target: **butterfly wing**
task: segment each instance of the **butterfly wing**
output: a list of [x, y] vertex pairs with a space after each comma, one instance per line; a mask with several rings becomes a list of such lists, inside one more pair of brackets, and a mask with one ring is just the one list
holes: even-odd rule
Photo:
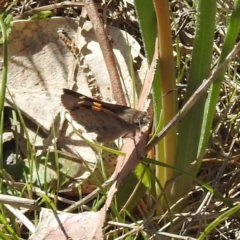
[[126, 135], [130, 132], [134, 132], [137, 128], [135, 124], [130, 124], [120, 117], [114, 113], [107, 109], [98, 106], [94, 107], [94, 102], [101, 104], [101, 102], [95, 100], [70, 90], [64, 89], [64, 93], [61, 97], [62, 105], [67, 109], [74, 120], [80, 124], [85, 128], [87, 132], [95, 132], [98, 136], [96, 141], [103, 142], [112, 141], [124, 135]]
[[143, 118], [140, 116], [146, 115], [146, 113], [126, 106], [115, 104], [108, 103], [93, 99], [82, 94], [68, 89], [63, 89], [64, 94], [69, 95], [73, 97], [79, 98], [92, 103], [97, 103], [103, 106], [103, 108], [108, 110], [115, 114], [119, 117], [123, 119], [130, 124], [134, 124], [135, 123], [139, 125], [139, 123], [143, 123], [144, 123], [145, 119], [142, 121]]

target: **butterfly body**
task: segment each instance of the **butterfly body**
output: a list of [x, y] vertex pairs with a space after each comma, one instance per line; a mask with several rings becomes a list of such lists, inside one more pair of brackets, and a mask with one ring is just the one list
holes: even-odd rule
[[93, 99], [77, 92], [67, 89], [63, 89], [64, 94], [60, 96], [63, 105], [69, 112], [71, 116], [76, 122], [80, 124], [85, 128], [87, 132], [94, 132], [98, 135], [97, 140], [99, 142], [104, 142], [113, 141], [118, 138], [122, 136], [133, 136], [135, 132], [139, 130], [139, 125], [146, 121], [145, 118], [147, 113], [140, 111], [122, 105], [112, 104]]

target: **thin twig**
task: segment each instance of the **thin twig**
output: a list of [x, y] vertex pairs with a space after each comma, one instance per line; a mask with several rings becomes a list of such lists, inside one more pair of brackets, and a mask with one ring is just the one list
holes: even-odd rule
[[[26, 19], [28, 17], [38, 13], [42, 11], [51, 10], [60, 8], [75, 7], [81, 8], [85, 5], [81, 2], [77, 2], [65, 1], [64, 2], [48, 5], [36, 8], [33, 9], [25, 12], [14, 17], [13, 20]], [[98, 8], [100, 8], [100, 5], [97, 5]]]
[[3, 204], [9, 204], [9, 205], [17, 207], [21, 207], [34, 210], [41, 210], [41, 207], [38, 206], [36, 201], [34, 200], [29, 199], [25, 198], [17, 197], [8, 195], [0, 194], [0, 203]]
[[96, 7], [93, 1], [94, 0], [85, 0], [84, 3], [89, 17], [93, 26], [94, 31], [102, 52], [108, 72], [111, 82], [113, 95], [117, 103], [122, 105], [126, 105], [126, 101], [122, 87], [122, 86], [119, 75], [117, 69], [117, 67], [115, 59], [111, 45], [108, 39], [106, 31], [100, 18]]

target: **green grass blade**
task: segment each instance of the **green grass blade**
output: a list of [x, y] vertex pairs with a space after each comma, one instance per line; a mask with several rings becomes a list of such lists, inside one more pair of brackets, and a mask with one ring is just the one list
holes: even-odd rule
[[[201, 156], [204, 152], [207, 146], [213, 119], [215, 112], [216, 105], [219, 98], [220, 91], [223, 79], [224, 79], [224, 70], [221, 75], [216, 80], [210, 89], [205, 108], [203, 124], [202, 129], [201, 140], [199, 146], [199, 150], [198, 154]], [[235, 0], [234, 8], [232, 14], [230, 18], [227, 32], [222, 51], [220, 57], [219, 61], [218, 66], [222, 63], [233, 48], [237, 37], [240, 30], [240, 0]]]
[[[156, 15], [153, 3], [152, 1], [139, 0], [135, 0], [135, 6], [138, 17], [139, 22], [145, 50], [147, 59], [150, 65], [153, 58], [153, 57], [155, 49], [155, 43], [157, 35], [157, 24]], [[159, 81], [160, 77], [160, 69], [158, 64], [154, 78], [152, 93], [153, 94], [154, 110], [154, 123], [156, 131], [158, 133], [161, 111], [161, 81]]]
[[6, 89], [7, 78], [8, 66], [8, 52], [7, 37], [7, 33], [6, 35], [7, 28], [2, 15], [0, 15], [0, 26], [2, 35], [3, 51], [3, 59], [2, 76], [0, 98], [0, 141], [0, 167], [2, 170], [3, 166], [3, 138], [2, 140], [3, 132], [3, 127], [4, 111], [3, 113], [4, 108], [4, 104]]
[[155, 44], [155, 40], [157, 35], [156, 16], [154, 8], [152, 1], [139, 0], [135, 0], [135, 2], [134, 2], [138, 17], [142, 36], [147, 57], [149, 63], [151, 63], [154, 54]]
[[208, 234], [213, 230], [217, 227], [216, 226], [220, 224], [221, 222], [237, 213], [240, 209], [240, 204], [237, 205], [231, 208], [222, 214], [218, 217], [211, 223], [208, 226], [204, 231], [198, 238], [198, 240], [203, 240], [208, 238]]
[[[142, 164], [138, 164], [138, 165], [134, 171], [123, 184], [119, 190], [116, 195], [117, 199], [117, 202], [120, 208], [121, 207], [125, 205], [128, 200], [130, 196], [131, 196], [131, 200], [130, 201], [127, 206], [127, 211], [131, 211], [142, 198], [151, 184], [149, 173], [150, 170], [145, 166]], [[134, 193], [135, 191], [135, 193], [132, 197], [131, 195]], [[135, 189], [136, 187], [137, 185], [137, 189]]]
[[[186, 177], [190, 181], [194, 181], [196, 182], [203, 187], [209, 192], [213, 194], [216, 198], [227, 206], [227, 207], [232, 208], [233, 206], [232, 202], [222, 196], [219, 192], [214, 189], [209, 185], [193, 175], [191, 170], [189, 167], [189, 169], [184, 171], [182, 168], [178, 168], [155, 160], [147, 158], [142, 158], [142, 160], [141, 161], [148, 164], [153, 164], [161, 166], [165, 168], [168, 168], [173, 170], [179, 174], [180, 174]], [[176, 178], [179, 179], [179, 176]]]
[[[202, 1], [198, 1], [197, 10], [196, 33], [194, 43], [194, 47], [190, 69], [187, 91], [185, 101], [189, 99], [193, 92], [197, 89], [204, 79], [208, 78], [210, 71], [212, 57], [213, 43], [215, 25], [216, 5], [216, 1], [200, 0]], [[206, 95], [204, 95], [189, 112], [181, 122], [179, 128], [179, 141], [175, 166], [178, 168], [188, 169], [191, 163], [196, 160], [203, 116]], [[173, 204], [190, 190], [191, 186], [191, 182], [188, 178], [183, 176], [174, 181], [172, 192], [171, 204]], [[192, 174], [196, 174], [198, 169], [196, 167], [191, 169]], [[177, 212], [182, 208], [179, 204], [179, 209], [176, 209]]]

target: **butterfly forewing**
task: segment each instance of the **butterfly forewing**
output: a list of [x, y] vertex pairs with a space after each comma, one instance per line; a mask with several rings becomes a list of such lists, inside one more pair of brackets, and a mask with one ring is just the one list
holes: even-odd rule
[[114, 113], [118, 116], [122, 118], [126, 121], [131, 124], [134, 123], [134, 116], [138, 116], [141, 111], [125, 106], [103, 102], [95, 99], [93, 99], [82, 94], [68, 89], [63, 89], [64, 94], [74, 97], [86, 100], [86, 101], [99, 103], [104, 109], [108, 109], [110, 111]]
[[[138, 128], [134, 123], [134, 114], [139, 111], [124, 106], [107, 103], [96, 100], [70, 90], [64, 89], [64, 93], [61, 97], [62, 102], [63, 106], [67, 109], [72, 117], [75, 121], [83, 126], [89, 132], [94, 132], [98, 135], [97, 139], [99, 142], [103, 142], [112, 141], [124, 135], [128, 135], [134, 133]], [[116, 106], [116, 109], [113, 107]]]

